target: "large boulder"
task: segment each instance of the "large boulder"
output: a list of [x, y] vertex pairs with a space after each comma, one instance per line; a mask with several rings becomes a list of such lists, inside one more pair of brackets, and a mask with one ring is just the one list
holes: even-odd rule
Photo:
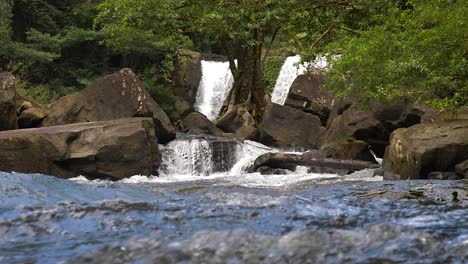
[[330, 158], [348, 160], [360, 160], [372, 162], [377, 163], [374, 157], [370, 151], [370, 146], [366, 142], [359, 140], [347, 139], [349, 140], [337, 140], [333, 142], [324, 145], [320, 148], [320, 152], [322, 156], [326, 158]]
[[266, 107], [262, 121], [260, 125], [260, 141], [265, 144], [279, 146], [288, 146], [310, 148], [317, 148], [319, 144], [321, 131], [321, 121], [317, 116], [292, 108], [273, 103], [269, 103]]
[[395, 129], [407, 127], [420, 123], [424, 121], [428, 121], [435, 117], [435, 111], [425, 106], [418, 105], [404, 101], [389, 105], [381, 105], [379, 104], [371, 105], [372, 110], [362, 110], [353, 106], [349, 99], [345, 99], [335, 105], [330, 117], [327, 127], [327, 131], [323, 139], [323, 144], [334, 142], [332, 141], [352, 138], [364, 141], [368, 143], [377, 156], [382, 157], [385, 152], [385, 148], [389, 143], [389, 139], [390, 135]]
[[9, 73], [0, 73], [0, 131], [5, 130], [17, 129], [17, 121], [16, 102], [15, 79], [13, 75]]
[[192, 112], [183, 119], [178, 122], [178, 128], [182, 131], [187, 133], [198, 134], [204, 134], [218, 136], [222, 137], [225, 133], [220, 129], [213, 124], [204, 114], [197, 112]]
[[228, 59], [223, 56], [212, 54], [206, 54], [184, 49], [179, 49], [176, 54], [175, 77], [174, 75], [175, 85], [175, 95], [184, 99], [190, 103], [191, 105], [195, 104], [198, 88], [200, 82], [202, 77], [202, 69], [201, 62], [202, 60], [217, 61], [225, 61]]
[[238, 137], [244, 139], [255, 139], [257, 135], [256, 123], [252, 115], [248, 112], [246, 108], [240, 105], [236, 105], [229, 110], [222, 116], [216, 120], [215, 124], [225, 132], [234, 134]]
[[157, 137], [160, 143], [165, 143], [175, 138], [175, 131], [168, 117], [160, 107], [151, 97], [142, 85], [135, 74], [129, 69], [123, 69], [112, 74], [106, 76], [98, 80], [80, 92], [60, 98], [49, 106], [47, 116], [42, 123], [43, 126], [54, 126], [75, 123], [111, 120], [122, 118], [135, 117], [152, 117], [155, 123]]
[[324, 75], [319, 72], [310, 72], [310, 71], [305, 74], [300, 75], [296, 78], [290, 88], [288, 96], [285, 102], [285, 105], [291, 107], [313, 114], [319, 117], [323, 125], [325, 126], [329, 117], [332, 108], [335, 102], [334, 96], [329, 92], [321, 90], [321, 86], [325, 81]]
[[154, 121], [150, 118], [128, 118], [108, 121], [81, 123], [59, 126], [0, 132], [0, 171], [13, 171], [27, 173], [41, 173], [56, 176], [62, 178], [69, 178], [82, 175], [92, 178], [105, 178], [120, 179], [139, 174], [144, 175], [150, 175], [156, 173], [161, 161], [157, 140], [154, 130]]
[[399, 179], [426, 179], [431, 172], [454, 172], [456, 165], [468, 159], [468, 120], [457, 120], [459, 121], [420, 124], [407, 128], [398, 129], [393, 132], [390, 139], [390, 144], [387, 148], [383, 162], [383, 167], [386, 175], [399, 175]]

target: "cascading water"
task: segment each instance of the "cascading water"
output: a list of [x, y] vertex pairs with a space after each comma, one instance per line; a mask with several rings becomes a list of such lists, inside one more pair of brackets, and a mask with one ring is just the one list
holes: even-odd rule
[[215, 137], [211, 138], [192, 136], [179, 136], [181, 137], [165, 146], [160, 146], [162, 154], [162, 164], [161, 173], [164, 175], [189, 175], [206, 176], [214, 173], [227, 172], [233, 166], [237, 159], [237, 153], [239, 142], [235, 140], [225, 139]]
[[322, 70], [327, 67], [327, 62], [325, 57], [321, 57], [316, 60], [312, 63], [307, 63], [299, 64], [301, 60], [300, 54], [299, 55], [291, 56], [286, 59], [281, 69], [272, 94], [271, 99], [272, 102], [277, 104], [284, 105], [288, 95], [291, 86], [295, 79], [300, 75], [306, 73], [308, 68], [313, 68]]
[[233, 76], [229, 67], [229, 62], [206, 61], [202, 60], [201, 62], [202, 72], [202, 78], [199, 85], [196, 98], [195, 109], [207, 116], [208, 119], [213, 120], [217, 118], [219, 112], [233, 85]]

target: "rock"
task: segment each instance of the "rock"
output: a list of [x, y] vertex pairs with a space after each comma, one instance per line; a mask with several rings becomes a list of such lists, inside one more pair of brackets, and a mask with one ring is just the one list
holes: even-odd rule
[[326, 158], [330, 158], [348, 160], [360, 160], [372, 162], [377, 163], [374, 157], [370, 151], [369, 145], [365, 142], [360, 140], [355, 140], [350, 139], [346, 140], [336, 140], [332, 142], [322, 146], [320, 149], [321, 155]]
[[460, 176], [458, 175], [454, 172], [445, 172], [435, 171], [429, 173], [427, 178], [429, 179], [442, 180], [458, 180], [463, 178], [463, 176]]
[[425, 106], [421, 106], [406, 102], [401, 102], [390, 105], [379, 105], [377, 104], [372, 106], [373, 111], [367, 111], [355, 109], [350, 102], [350, 99], [346, 99], [336, 104], [330, 116], [330, 120], [327, 126], [327, 132], [324, 137], [322, 143], [325, 144], [338, 140], [351, 138], [366, 141], [377, 156], [382, 157], [385, 152], [385, 148], [389, 143], [389, 135], [396, 129], [405, 127], [409, 127], [427, 120], [428, 121], [435, 116], [435, 111]]
[[466, 179], [468, 179], [468, 159], [460, 163], [455, 166], [455, 171], [457, 174], [458, 175]]
[[288, 170], [284, 169], [273, 168], [266, 166], [262, 166], [255, 171], [259, 172], [262, 175], [284, 175], [288, 174]]
[[401, 179], [427, 179], [429, 172], [439, 171], [443, 172], [454, 171], [456, 165], [468, 159], [468, 120], [461, 120], [451, 122], [419, 124], [411, 127], [398, 129], [393, 132], [390, 139], [390, 144], [387, 148], [383, 162], [383, 167], [386, 173], [391, 174], [399, 174]]
[[468, 120], [468, 106], [463, 106], [455, 109], [445, 110], [438, 114], [435, 120], [437, 122], [441, 122], [457, 120]]
[[233, 133], [240, 138], [245, 139], [252, 139], [256, 138], [257, 134], [256, 122], [249, 112], [246, 109], [239, 105], [236, 105], [226, 112], [224, 115], [217, 119], [216, 126], [223, 130], [224, 132]]
[[121, 118], [136, 117], [152, 117], [155, 123], [157, 137], [160, 143], [165, 143], [175, 138], [175, 131], [168, 117], [160, 107], [151, 97], [142, 85], [135, 74], [129, 69], [123, 69], [112, 74], [103, 77], [81, 91], [77, 93], [60, 98], [49, 106], [47, 115], [42, 124], [44, 126], [52, 126], [76, 123], [112, 120]]
[[17, 117], [15, 101], [16, 96], [15, 85], [15, 79], [13, 75], [9, 73], [0, 73], [0, 131], [5, 130], [11, 130], [17, 128]]
[[288, 146], [310, 148], [317, 148], [320, 140], [320, 127], [321, 123], [319, 117], [292, 108], [271, 103], [266, 106], [262, 122], [260, 125], [260, 141], [265, 144], [280, 146]]
[[16, 106], [16, 110], [19, 116], [23, 111], [24, 111], [31, 108], [41, 108], [45, 110], [45, 107], [41, 105], [41, 104], [30, 98], [26, 96], [16, 93], [16, 103], [15, 101]]
[[179, 129], [185, 132], [189, 132], [195, 134], [204, 134], [217, 136], [221, 137], [225, 134], [222, 130], [215, 126], [204, 114], [197, 112], [192, 112], [182, 120], [179, 123]]
[[227, 59], [223, 56], [216, 55], [212, 54], [205, 54], [193, 51], [183, 49], [179, 49], [176, 54], [176, 59], [175, 74], [174, 78], [175, 82], [175, 95], [184, 99], [190, 103], [193, 106], [195, 102], [199, 84], [201, 80], [202, 76], [202, 71], [201, 60], [218, 61], [226, 61]]
[[320, 87], [325, 81], [323, 74], [319, 72], [309, 72], [296, 78], [291, 86], [288, 96], [285, 102], [285, 106], [292, 107], [305, 112], [313, 114], [319, 117], [323, 126], [326, 125], [332, 108], [335, 102], [335, 99], [333, 95], [326, 91], [322, 91]]
[[22, 111], [18, 118], [18, 127], [21, 128], [32, 128], [39, 127], [39, 126], [42, 121], [46, 116], [46, 113], [44, 109], [40, 108], [33, 107], [31, 108], [27, 108], [26, 110]]
[[154, 130], [154, 121], [150, 118], [128, 118], [108, 121], [81, 123], [51, 127], [27, 129], [0, 132], [0, 171], [13, 171], [27, 173], [41, 173], [62, 178], [69, 178], [82, 175], [92, 178], [104, 178], [121, 179], [135, 175], [150, 175], [155, 173], [160, 164], [161, 159]]
[[368, 168], [378, 168], [379, 166], [373, 163], [369, 162], [353, 160], [340, 160], [327, 158], [317, 157], [313, 154], [302, 155], [289, 153], [267, 153], [260, 156], [256, 159], [251, 167], [246, 170], [249, 172], [256, 172], [260, 168], [265, 166], [274, 169], [286, 169], [291, 171], [295, 170], [297, 166], [303, 166], [308, 167], [308, 172], [323, 173], [332, 173], [341, 175]]

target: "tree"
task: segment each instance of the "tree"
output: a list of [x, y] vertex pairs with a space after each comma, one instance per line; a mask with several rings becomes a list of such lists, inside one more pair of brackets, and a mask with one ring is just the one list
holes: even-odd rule
[[336, 29], [343, 29], [346, 34], [355, 33], [355, 27], [364, 27], [359, 21], [366, 21], [367, 16], [387, 1], [368, 1], [364, 0], [348, 1], [340, 1], [310, 0], [304, 1], [292, 0], [288, 1], [278, 0], [259, 1], [251, 0], [211, 0], [191, 7], [190, 17], [195, 18], [193, 23], [198, 29], [219, 42], [228, 58], [234, 78], [234, 87], [228, 97], [220, 114], [225, 112], [234, 105], [243, 104], [258, 121], [262, 117], [265, 100], [265, 88], [261, 79], [263, 63], [275, 41], [278, 37], [291, 39], [290, 50], [303, 50], [311, 46], [327, 43], [334, 39], [327, 36], [335, 36]]
[[334, 64], [327, 74], [327, 87], [342, 96], [353, 94], [361, 97], [365, 101], [377, 100], [386, 102], [390, 102], [403, 98], [408, 98], [414, 101], [426, 102], [439, 108], [468, 104], [467, 64], [468, 58], [467, 33], [466, 29], [468, 8], [465, 1], [442, 0], [429, 2], [420, 0], [404, 1], [388, 9], [387, 15], [378, 17], [379, 22], [368, 30], [362, 31], [359, 35], [349, 36], [328, 46], [329, 58]]

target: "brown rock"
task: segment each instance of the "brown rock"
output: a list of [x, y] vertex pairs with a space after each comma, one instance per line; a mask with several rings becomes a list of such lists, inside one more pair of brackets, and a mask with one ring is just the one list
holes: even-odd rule
[[330, 158], [348, 160], [360, 160], [372, 162], [377, 163], [374, 157], [370, 151], [369, 145], [364, 141], [348, 139], [349, 140], [337, 140], [322, 146], [320, 149], [321, 155], [326, 158]]
[[280, 146], [289, 146], [309, 148], [317, 148], [320, 140], [321, 124], [320, 120], [317, 116], [300, 111], [292, 108], [272, 103], [267, 105], [265, 111], [262, 122], [260, 126], [260, 141], [266, 144]]
[[324, 76], [319, 72], [309, 72], [296, 78], [291, 86], [285, 105], [286, 106], [292, 107], [305, 112], [313, 114], [319, 117], [324, 127], [326, 125], [332, 108], [335, 102], [334, 96], [329, 92], [321, 90], [321, 86], [325, 81]]
[[48, 107], [48, 115], [41, 125], [46, 126], [52, 126], [75, 123], [112, 120], [121, 118], [136, 117], [152, 117], [154, 121], [159, 142], [164, 143], [169, 141], [175, 138], [175, 131], [168, 117], [160, 107], [151, 97], [143, 87], [135, 74], [129, 69], [123, 69], [98, 80], [80, 92], [60, 98]]
[[427, 178], [430, 172], [438, 171], [443, 172], [454, 171], [454, 166], [468, 159], [468, 120], [460, 120], [451, 122], [419, 124], [408, 128], [397, 129], [392, 134], [390, 140], [390, 144], [387, 148], [383, 162], [383, 167], [386, 174], [399, 174], [401, 179], [423, 179]]
[[348, 98], [336, 104], [330, 116], [330, 120], [327, 127], [328, 129], [323, 140], [324, 144], [332, 142], [338, 139], [345, 139], [349, 138], [361, 140], [368, 143], [377, 156], [382, 157], [385, 152], [385, 148], [389, 143], [389, 135], [396, 129], [410, 126], [421, 123], [424, 120], [429, 120], [436, 112], [428, 107], [416, 105], [408, 102], [401, 102], [390, 105], [381, 105], [375, 104], [371, 110], [366, 111], [354, 108]]
[[16, 93], [15, 88], [15, 80], [14, 76], [9, 73], [0, 73], [0, 131], [5, 130], [17, 129], [17, 116], [15, 104]]
[[137, 174], [148, 175], [155, 173], [160, 164], [160, 155], [154, 130], [154, 121], [150, 118], [128, 118], [118, 120], [82, 123], [42, 128], [25, 129], [0, 132], [0, 171], [13, 171], [27, 173], [41, 173], [56, 176], [62, 178], [69, 178], [82, 175], [94, 178], [107, 178], [120, 179], [132, 176]]
[[257, 134], [256, 122], [249, 112], [243, 107], [239, 105], [236, 105], [229, 110], [222, 116], [216, 120], [216, 126], [223, 130], [224, 132], [233, 133], [238, 137], [244, 139], [254, 139]]
[[18, 118], [18, 124], [19, 128], [32, 128], [39, 127], [41, 122], [46, 116], [46, 114], [45, 109], [41, 108], [31, 107], [33, 108], [27, 108], [26, 110], [22, 111]]
[[466, 179], [468, 179], [468, 159], [460, 163], [455, 166], [455, 171], [457, 174], [458, 175]]
[[179, 123], [179, 127], [182, 131], [191, 133], [196, 134], [205, 134], [217, 136], [224, 136], [224, 132], [213, 124], [206, 116], [201, 113], [197, 112], [192, 112], [182, 120]]

